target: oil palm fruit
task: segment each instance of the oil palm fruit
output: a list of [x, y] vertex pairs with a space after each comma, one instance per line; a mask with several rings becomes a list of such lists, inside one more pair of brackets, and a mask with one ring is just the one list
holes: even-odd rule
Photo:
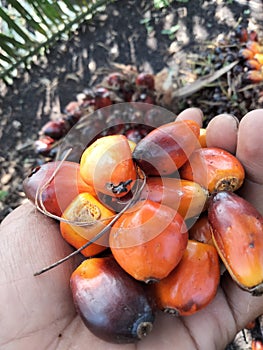
[[202, 309], [212, 301], [216, 294], [220, 279], [220, 267], [218, 254], [214, 246], [196, 241], [189, 240], [186, 250], [180, 262], [174, 270], [164, 279], [153, 285], [154, 294], [157, 302], [157, 306], [162, 310], [169, 313], [182, 316], [190, 315]]
[[212, 235], [214, 243], [221, 258], [227, 270], [239, 286], [255, 295], [259, 295], [263, 293], [263, 217], [249, 202], [232, 192], [223, 191], [217, 193], [212, 196], [208, 209], [208, 217], [212, 227]]
[[114, 343], [134, 343], [145, 337], [152, 329], [155, 315], [153, 304], [149, 298], [141, 283], [135, 280], [124, 271], [111, 256], [101, 258], [93, 258], [85, 260], [71, 275], [70, 284], [75, 305], [77, 310], [88, 329], [98, 337], [106, 341]]
[[188, 120], [189, 121], [177, 121], [165, 124], [153, 130], [138, 143], [133, 152], [133, 158], [144, 172], [148, 175], [168, 175], [173, 173], [184, 164], [191, 153], [197, 148], [199, 135], [200, 135], [200, 127], [196, 122]]
[[81, 157], [80, 164], [80, 173], [83, 180], [97, 191], [103, 193], [113, 196], [120, 197], [126, 194], [131, 188], [137, 176], [136, 169], [132, 159], [130, 146], [127, 138], [123, 135], [108, 135], [110, 136], [105, 136], [98, 139], [85, 149]]
[[184, 220], [175, 210], [169, 207], [149, 200], [140, 201], [119, 217], [111, 229], [109, 239], [110, 247], [114, 257], [123, 269], [136, 279], [147, 283], [159, 280], [167, 276], [180, 261], [187, 246], [188, 234]]
[[245, 171], [240, 161], [232, 154], [220, 148], [212, 147], [208, 147], [206, 148], [200, 148], [195, 150], [190, 156], [187, 162], [182, 167], [180, 170], [180, 174], [183, 179], [194, 181], [198, 183], [209, 190], [210, 194], [215, 191], [226, 190], [236, 191], [242, 184], [245, 177]]

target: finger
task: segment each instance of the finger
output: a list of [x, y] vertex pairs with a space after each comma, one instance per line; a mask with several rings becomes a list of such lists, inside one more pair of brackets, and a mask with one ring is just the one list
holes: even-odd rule
[[263, 312], [263, 297], [253, 297], [248, 292], [241, 290], [228, 276], [223, 278], [223, 289], [219, 288], [215, 299], [205, 308], [190, 316], [179, 318], [165, 314], [159, 314], [152, 332], [148, 337], [138, 344], [138, 349], [148, 350], [153, 349], [158, 350], [167, 349], [165, 350], [180, 349], [188, 350], [199, 349], [224, 349], [233, 339], [237, 333], [247, 325], [249, 321], [253, 320]]
[[203, 115], [203, 114], [202, 110], [198, 108], [193, 107], [191, 108], [186, 109], [179, 114], [176, 118], [176, 120], [193, 120], [196, 122], [202, 127]]
[[250, 202], [263, 214], [263, 145], [262, 141], [263, 129], [263, 109], [259, 109], [250, 112], [244, 116], [240, 123], [238, 136], [237, 149], [237, 156], [244, 166], [246, 173], [246, 180], [239, 192], [240, 195], [244, 197]]
[[56, 350], [74, 349], [79, 350], [83, 349], [100, 350], [134, 350], [138, 348], [133, 344], [116, 344], [107, 342], [92, 334], [87, 328], [79, 316], [77, 316], [68, 326], [63, 333], [59, 341], [59, 343], [56, 347]]
[[0, 227], [1, 245], [0, 244], [1, 267], [0, 272], [1, 288], [0, 292], [1, 318], [4, 322], [0, 328], [0, 340], [4, 343], [19, 337], [21, 342], [29, 339], [29, 335], [38, 334], [35, 339], [39, 342], [41, 336], [43, 347], [45, 348], [44, 344], [52, 333], [55, 339], [64, 327], [75, 314], [69, 287], [69, 279], [74, 267], [74, 262], [71, 260], [51, 271], [35, 278], [33, 273], [45, 266], [63, 257], [72, 251], [68, 244], [61, 238], [57, 224], [38, 212], [30, 203], [18, 208], [3, 221]]
[[[197, 347], [199, 349], [224, 349], [233, 339], [238, 332], [246, 327], [247, 324], [263, 313], [263, 296], [258, 297], [252, 296], [249, 292], [242, 290], [232, 279], [227, 273], [221, 277], [221, 287], [219, 289], [215, 299], [205, 308], [199, 312], [189, 317], [185, 318], [185, 323], [187, 327], [191, 329], [192, 336], [196, 339]], [[213, 336], [204, 335], [207, 330], [209, 330], [209, 334], [213, 333]]]
[[239, 128], [237, 146], [237, 150], [236, 154], [244, 166], [246, 173], [246, 177], [251, 180], [262, 185], [263, 183], [263, 145], [262, 141], [263, 133], [263, 109], [259, 109], [250, 112], [244, 116], [240, 123]]
[[228, 304], [232, 312], [236, 325], [238, 331], [245, 328], [246, 325], [251, 321], [263, 314], [263, 295], [259, 296], [254, 296], [250, 293], [241, 289], [231, 278], [229, 274], [225, 274], [221, 280], [221, 285], [227, 299]]
[[220, 287], [214, 300], [207, 306], [205, 308], [190, 316], [182, 317], [177, 317], [162, 313], [158, 315], [155, 325], [151, 334], [143, 340], [143, 342], [138, 344], [138, 349], [149, 350], [153, 349], [158, 350], [167, 349], [165, 350], [182, 349], [187, 350], [200, 349], [204, 350], [217, 349], [224, 349], [228, 343], [232, 340], [237, 332], [236, 324], [231, 311], [225, 297], [224, 293]]
[[206, 142], [208, 147], [217, 147], [222, 148], [234, 154], [236, 150], [237, 143], [238, 123], [237, 118], [229, 114], [222, 114], [214, 117], [209, 123], [206, 130]]

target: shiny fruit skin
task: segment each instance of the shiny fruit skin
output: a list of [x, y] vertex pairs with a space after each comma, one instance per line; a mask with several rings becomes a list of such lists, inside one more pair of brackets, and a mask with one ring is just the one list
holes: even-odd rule
[[194, 182], [175, 178], [163, 177], [148, 177], [145, 185], [140, 196], [140, 199], [143, 200], [147, 199], [170, 207], [177, 211], [184, 219], [199, 215], [206, 207], [208, 196], [208, 191], [203, 188], [198, 184]]
[[200, 134], [200, 127], [195, 121], [175, 121], [161, 126], [153, 130], [140, 141], [133, 152], [133, 158], [147, 175], [168, 175], [173, 173], [184, 164], [189, 156], [197, 147], [199, 134]]
[[246, 61], [245, 64], [246, 67], [251, 70], [261, 70], [261, 63], [256, 59], [250, 59]]
[[34, 142], [34, 148], [36, 153], [41, 155], [44, 156], [49, 156], [55, 143], [55, 140], [52, 138], [48, 136], [43, 136]]
[[213, 243], [212, 232], [212, 227], [210, 223], [206, 214], [203, 214], [205, 215], [199, 217], [195, 223], [194, 222], [193, 226], [188, 229], [189, 235], [189, 239], [197, 241], [203, 243], [214, 245]]
[[263, 73], [260, 69], [260, 71], [256, 70], [250, 70], [244, 74], [244, 80], [251, 83], [259, 83], [263, 81]]
[[110, 91], [106, 88], [102, 87], [97, 87], [95, 90], [94, 108], [95, 110], [109, 106], [113, 104]]
[[262, 65], [263, 65], [263, 53], [259, 53], [255, 54], [254, 58]]
[[111, 72], [105, 79], [106, 86], [107, 84], [109, 88], [114, 90], [115, 91], [122, 91], [122, 90], [127, 79], [126, 78], [122, 73], [118, 72]]
[[251, 350], [263, 350], [263, 340], [259, 339], [252, 339], [251, 344]]
[[169, 313], [182, 316], [185, 316], [193, 314], [202, 309], [212, 301], [216, 294], [220, 279], [220, 267], [218, 255], [215, 247], [207, 244], [189, 240], [187, 247], [182, 259], [176, 268], [164, 279], [154, 285], [153, 287], [158, 307], [162, 310]]
[[94, 189], [83, 181], [80, 175], [79, 168], [79, 164], [73, 162], [65, 161], [61, 164], [60, 162], [49, 162], [35, 168], [32, 171], [23, 181], [23, 188], [27, 198], [35, 204], [35, 200], [38, 189], [45, 185], [59, 165], [60, 167], [54, 178], [43, 192], [42, 199], [44, 205], [47, 211], [54, 215], [61, 216], [62, 213], [70, 203], [79, 193], [86, 192], [95, 195]]
[[240, 50], [238, 54], [239, 57], [245, 60], [252, 59], [254, 58], [254, 52], [253, 52], [250, 50], [246, 48], [244, 48]]
[[224, 264], [232, 277], [242, 288], [247, 290], [254, 294], [262, 294], [263, 290], [263, 217], [249, 202], [232, 192], [223, 191], [213, 195], [209, 204], [208, 211], [208, 217], [213, 230], [213, 241]]
[[226, 190], [236, 191], [242, 184], [245, 176], [244, 168], [238, 159], [230, 153], [222, 149], [214, 147], [208, 147], [206, 148], [199, 148], [192, 153], [188, 161], [184, 164], [180, 170], [180, 174], [181, 178], [196, 182], [208, 189], [210, 193], [215, 191]]
[[73, 298], [76, 308], [87, 328], [98, 337], [108, 342], [124, 344], [136, 342], [143, 338], [151, 331], [155, 316], [151, 300], [148, 297], [142, 285], [127, 274], [121, 268], [112, 257], [105, 257], [103, 258], [94, 258], [85, 260], [72, 274], [70, 282]]
[[140, 72], [136, 78], [135, 83], [138, 87], [145, 88], [150, 90], [154, 90], [155, 86], [155, 82], [153, 74], [147, 73], [142, 72], [141, 74]]
[[109, 239], [110, 247], [114, 257], [123, 269], [136, 279], [147, 283], [153, 281], [159, 280], [167, 276], [180, 261], [186, 248], [188, 237], [187, 228], [181, 215], [171, 208], [149, 200], [137, 202], [131, 209], [120, 216], [111, 229]]
[[241, 26], [237, 26], [239, 27], [236, 30], [236, 35], [239, 39], [241, 43], [247, 42], [247, 41], [249, 37], [247, 30], [247, 29]]
[[136, 169], [132, 159], [130, 146], [127, 138], [123, 135], [109, 135], [98, 139], [85, 149], [81, 157], [80, 164], [80, 174], [85, 182], [95, 188], [96, 191], [113, 196], [120, 197], [126, 194], [131, 188], [137, 176]]
[[256, 41], [257, 43], [258, 39], [258, 35], [256, 31], [255, 30], [251, 30], [248, 34], [248, 37], [250, 41]]
[[[79, 226], [67, 223], [63, 221], [60, 222], [60, 231], [63, 238], [71, 245], [78, 249], [90, 240], [104, 228], [108, 224], [115, 213], [104, 206], [94, 197], [88, 193], [81, 193], [73, 200], [62, 214], [62, 218], [72, 221], [85, 222], [89, 222], [95, 220], [92, 225], [84, 226]], [[106, 234], [97, 241], [81, 251], [82, 254], [87, 257], [95, 255], [103, 251], [108, 248], [108, 235]]]
[[45, 124], [42, 128], [40, 132], [40, 133], [50, 137], [54, 139], [55, 140], [57, 140], [61, 138], [69, 131], [70, 127], [70, 126], [65, 119], [59, 119], [55, 121], [50, 121]]
[[246, 43], [246, 48], [247, 48], [253, 52], [254, 54], [259, 53], [263, 53], [263, 46], [261, 46], [258, 42], [250, 40]]

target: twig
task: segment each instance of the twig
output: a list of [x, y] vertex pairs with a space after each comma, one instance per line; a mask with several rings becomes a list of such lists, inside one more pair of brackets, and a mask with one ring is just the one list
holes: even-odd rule
[[237, 60], [211, 74], [209, 74], [201, 78], [200, 78], [193, 83], [187, 85], [174, 91], [173, 90], [172, 97], [173, 99], [178, 98], [183, 98], [189, 96], [193, 94], [207, 85], [220, 77], [232, 69], [239, 61]]

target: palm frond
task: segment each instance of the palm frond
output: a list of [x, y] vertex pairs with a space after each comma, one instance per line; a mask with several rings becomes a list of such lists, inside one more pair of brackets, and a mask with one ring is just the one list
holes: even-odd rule
[[47, 49], [61, 37], [69, 34], [75, 27], [80, 25], [85, 19], [92, 18], [93, 15], [110, 3], [117, 0], [74, 0], [59, 0], [54, 2], [53, 0], [0, 0], [0, 78], [8, 82], [12, 79], [17, 68], [28, 65], [31, 61], [33, 56], [38, 55], [43, 49]]

